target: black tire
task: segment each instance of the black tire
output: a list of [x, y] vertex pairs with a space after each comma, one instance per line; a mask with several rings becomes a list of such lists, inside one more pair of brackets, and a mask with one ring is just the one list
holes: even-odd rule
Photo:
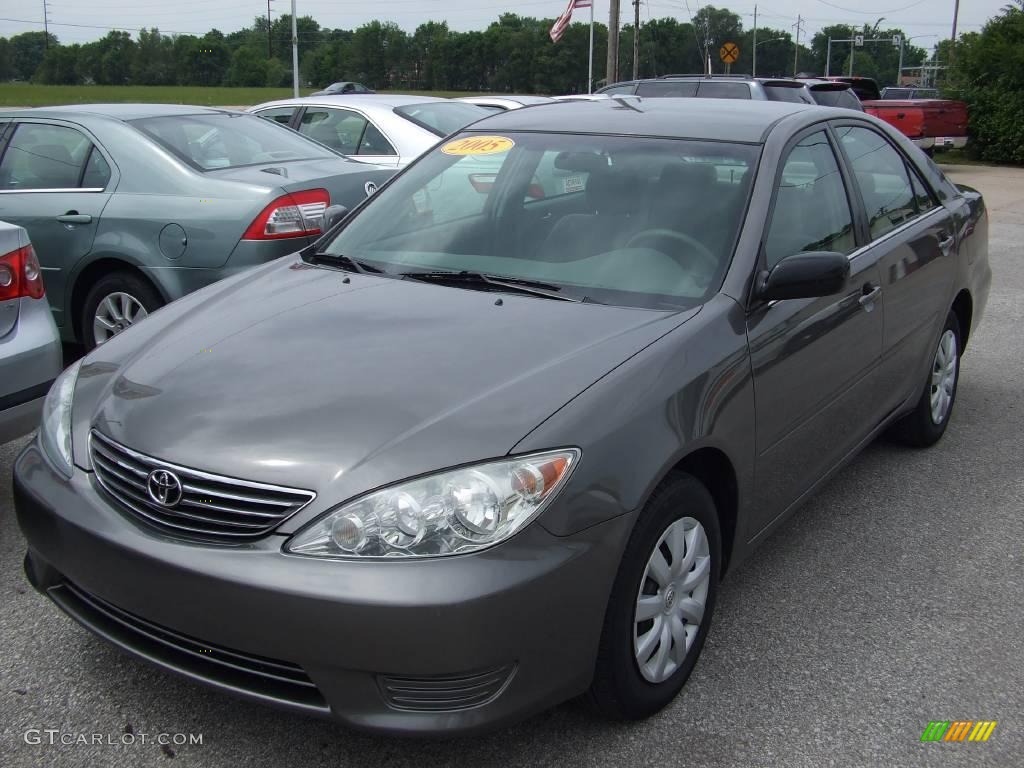
[[128, 294], [135, 299], [150, 313], [163, 306], [164, 302], [160, 295], [150, 283], [140, 276], [126, 271], [119, 271], [103, 275], [89, 290], [84, 301], [80, 323], [80, 340], [88, 352], [97, 346], [93, 326], [93, 322], [97, 309], [102, 301], [111, 294], [120, 292]]
[[[951, 310], [947, 317], [935, 349], [930, 352], [931, 361], [921, 394], [914, 410], [895, 423], [890, 433], [895, 440], [914, 447], [927, 447], [935, 444], [943, 435], [946, 430], [954, 408], [958, 386], [962, 349], [961, 332], [956, 315]], [[939, 344], [949, 330], [954, 335], [957, 362], [950, 401], [941, 419], [937, 423], [933, 417], [931, 405], [932, 387], [932, 375], [936, 365], [935, 357]]]
[[[625, 550], [607, 607], [593, 680], [584, 700], [592, 709], [609, 718], [619, 720], [639, 720], [658, 712], [675, 698], [693, 670], [707, 635], [716, 599], [721, 565], [721, 543], [719, 523], [714, 502], [704, 485], [692, 476], [684, 473], [672, 473], [655, 491], [638, 520]], [[694, 518], [702, 525], [707, 536], [711, 569], [704, 611], [695, 637], [681, 664], [665, 681], [657, 683], [649, 682], [641, 673], [633, 646], [634, 622], [637, 600], [648, 561], [662, 535], [671, 524], [683, 517]]]

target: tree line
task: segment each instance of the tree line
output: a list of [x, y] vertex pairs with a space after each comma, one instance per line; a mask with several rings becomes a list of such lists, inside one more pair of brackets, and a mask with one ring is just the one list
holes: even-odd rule
[[[410, 34], [392, 22], [373, 21], [353, 30], [324, 28], [309, 15], [297, 19], [301, 82], [319, 87], [338, 80], [354, 80], [379, 89], [400, 89], [540, 93], [586, 92], [589, 25], [574, 22], [557, 45], [547, 36], [553, 21], [505, 13], [483, 30], [462, 32], [451, 30], [444, 21], [422, 23]], [[291, 18], [285, 14], [268, 25], [267, 17], [257, 16], [249, 27], [226, 34], [214, 28], [202, 36], [162, 34], [156, 27], [135, 33], [113, 30], [93, 43], [63, 45], [53, 33], [29, 32], [0, 39], [0, 80], [20, 80], [51, 84], [242, 86], [284, 87], [291, 84]], [[704, 72], [704, 61], [710, 53], [714, 72], [724, 71], [717, 52], [724, 42], [737, 43], [741, 55], [732, 72], [751, 73], [754, 34], [734, 11], [707, 5], [687, 21], [665, 17], [640, 25], [640, 76]], [[863, 34], [876, 38], [903, 34], [902, 30], [834, 25], [821, 31], [806, 45], [795, 46], [790, 31], [762, 27], [757, 30], [757, 75], [790, 77], [796, 71], [821, 74], [825, 71], [827, 40]], [[854, 71], [888, 84], [895, 83], [899, 52], [893, 45], [876, 45], [853, 51], [850, 45], [834, 45], [831, 60], [832, 73], [847, 71], [853, 54]], [[634, 27], [625, 24], [620, 35], [620, 80], [630, 77], [632, 69]], [[603, 79], [608, 35], [606, 25], [594, 24], [594, 77]], [[905, 67], [923, 62], [927, 52], [909, 45], [904, 52]]]

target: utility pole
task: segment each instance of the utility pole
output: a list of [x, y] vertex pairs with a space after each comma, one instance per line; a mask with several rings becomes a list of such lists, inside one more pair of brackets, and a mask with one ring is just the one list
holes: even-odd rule
[[293, 98], [299, 98], [299, 69], [298, 48], [297, 29], [296, 6], [296, 0], [291, 0], [292, 49], [293, 81]]
[[951, 42], [950, 50], [949, 54], [948, 65], [952, 65], [955, 55], [955, 49], [957, 34], [958, 15], [959, 7], [959, 0], [955, 0], [953, 21], [952, 25]]
[[633, 38], [633, 57], [632, 78], [635, 80], [639, 78], [639, 49], [640, 9], [640, 0], [633, 0], [634, 10], [635, 8]]
[[753, 28], [753, 37], [752, 60], [752, 76], [756, 78], [757, 70], [757, 21], [758, 9], [756, 3], [754, 7]]
[[794, 59], [793, 76], [796, 77], [798, 69], [799, 44], [802, 22], [802, 16], [798, 14], [797, 22], [795, 26], [796, 30], [794, 46]]
[[271, 17], [271, 0], [267, 0], [267, 33], [268, 55], [268, 59], [272, 57], [272, 47], [271, 24], [272, 26]]
[[44, 55], [48, 48], [48, 41], [49, 37], [48, 30], [48, 15], [47, 0], [43, 0], [44, 20]]
[[607, 52], [606, 79], [608, 86], [618, 80], [618, 57], [619, 35], [619, 17], [620, 9], [619, 0], [610, 0]]

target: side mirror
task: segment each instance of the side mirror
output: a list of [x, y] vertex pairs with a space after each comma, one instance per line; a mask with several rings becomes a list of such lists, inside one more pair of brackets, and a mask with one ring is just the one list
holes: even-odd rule
[[850, 269], [849, 259], [844, 254], [826, 251], [811, 251], [798, 253], [782, 259], [765, 275], [757, 293], [758, 298], [766, 301], [829, 296], [841, 291], [849, 277]]
[[349, 210], [346, 206], [335, 204], [327, 207], [323, 215], [323, 232], [331, 230], [334, 226], [342, 221], [348, 215]]

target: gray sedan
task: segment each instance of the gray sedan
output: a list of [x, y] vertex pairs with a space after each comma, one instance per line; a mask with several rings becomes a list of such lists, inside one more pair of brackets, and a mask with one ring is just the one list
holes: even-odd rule
[[45, 293], [42, 271], [25, 229], [0, 221], [0, 444], [35, 429], [39, 422], [45, 395], [62, 368], [61, 345]]
[[49, 398], [54, 417], [15, 462], [14, 506], [28, 542], [27, 578], [62, 609], [102, 637], [163, 667], [249, 698], [385, 732], [467, 732], [508, 723], [580, 694], [609, 718], [638, 719], [658, 711], [683, 689], [708, 634], [720, 581], [850, 457], [884, 431], [918, 447], [940, 440], [953, 413], [962, 356], [983, 314], [990, 285], [987, 211], [979, 193], [952, 185], [907, 139], [876, 119], [852, 111], [789, 103], [658, 99], [628, 104], [610, 100], [541, 106], [496, 115], [440, 144], [307, 250], [188, 296], [93, 353], [60, 377]]
[[384, 166], [403, 167], [414, 160], [444, 137], [490, 114], [490, 110], [458, 101], [430, 97], [389, 94], [367, 95], [326, 95], [269, 102], [252, 107], [249, 111], [261, 117], [287, 126], [343, 155]]
[[323, 211], [333, 202], [352, 208], [394, 172], [349, 161], [304, 138], [242, 113], [200, 107], [126, 104], [55, 107], [0, 113], [0, 219], [24, 226], [37, 249], [56, 321], [66, 340], [78, 340], [91, 349], [169, 301], [226, 276], [302, 248], [321, 233]]

